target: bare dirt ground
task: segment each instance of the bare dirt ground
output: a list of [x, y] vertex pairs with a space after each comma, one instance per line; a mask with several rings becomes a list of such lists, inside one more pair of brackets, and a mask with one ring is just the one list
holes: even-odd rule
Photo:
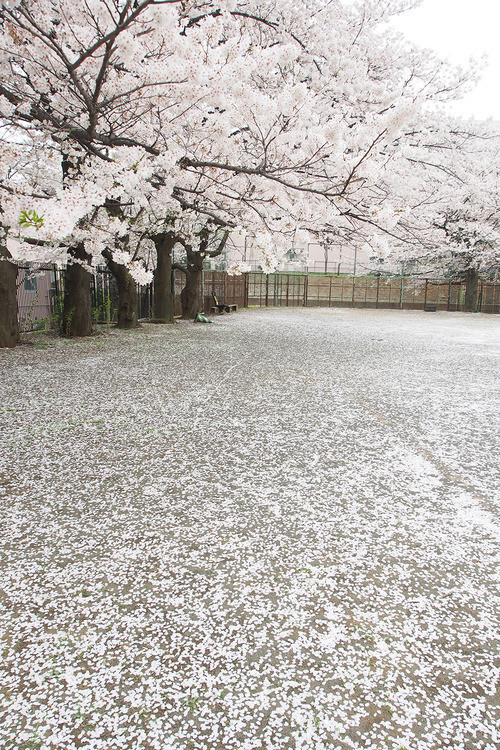
[[0, 746], [6, 750], [281, 750], [494, 750], [498, 748], [499, 480], [499, 409], [500, 317], [446, 313], [300, 309], [245, 311], [215, 319], [215, 325], [144, 326], [139, 332], [108, 331], [91, 339], [69, 342], [36, 337], [34, 345], [0, 351], [1, 497], [0, 619], [1, 639]]

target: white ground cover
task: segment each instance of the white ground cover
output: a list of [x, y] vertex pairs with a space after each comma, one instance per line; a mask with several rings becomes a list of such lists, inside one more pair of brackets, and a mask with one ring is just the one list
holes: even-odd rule
[[387, 750], [498, 749], [498, 659], [499, 468], [498, 464], [500, 317], [464, 314], [302, 309], [241, 312], [217, 318], [214, 325], [145, 326], [139, 333], [111, 331], [93, 339], [0, 350], [1, 485], [2, 491], [0, 746], [5, 749], [166, 750]]

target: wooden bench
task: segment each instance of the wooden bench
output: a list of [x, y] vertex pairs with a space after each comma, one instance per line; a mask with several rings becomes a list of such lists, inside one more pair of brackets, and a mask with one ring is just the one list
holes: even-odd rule
[[214, 290], [212, 290], [211, 294], [214, 304], [211, 308], [211, 312], [214, 313], [218, 312], [219, 314], [223, 314], [224, 312], [228, 312], [237, 311], [237, 305], [233, 304], [227, 304], [226, 302], [219, 300]]
[[[237, 305], [235, 304], [227, 304], [226, 307], [228, 307], [230, 312], [237, 312]], [[218, 308], [214, 306], [210, 308], [210, 310], [211, 314], [215, 314], [218, 312]], [[219, 312], [219, 314], [223, 314], [223, 310], [222, 312]]]

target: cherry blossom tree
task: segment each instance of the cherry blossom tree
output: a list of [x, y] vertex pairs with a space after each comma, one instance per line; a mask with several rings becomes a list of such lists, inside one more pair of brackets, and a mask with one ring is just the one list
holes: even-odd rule
[[440, 166], [446, 168], [448, 177], [440, 182], [439, 201], [435, 206], [435, 213], [432, 219], [433, 226], [441, 235], [430, 258], [428, 253], [425, 260], [435, 266], [440, 265], [448, 274], [466, 281], [465, 310], [477, 311], [479, 274], [485, 274], [500, 264], [500, 132], [493, 126], [479, 126], [474, 123], [456, 123], [450, 130], [452, 137], [448, 136], [445, 163]]
[[[271, 270], [298, 232], [322, 230], [354, 232], [377, 224], [376, 213], [385, 198], [377, 187], [390, 171], [426, 101], [456, 97], [470, 74], [458, 74], [408, 45], [384, 25], [392, 14], [411, 6], [413, 2], [364, 0], [353, 5], [321, 0], [286, 1], [181, 0], [92, 0], [83, 4], [60, 0], [41, 5], [33, 0], [11, 0], [0, 7], [0, 36], [3, 54], [0, 69], [0, 110], [2, 119], [23, 138], [38, 132], [60, 148], [64, 180], [50, 208], [63, 224], [73, 217], [72, 244], [66, 244], [69, 274], [76, 280], [66, 286], [67, 318], [72, 310], [71, 334], [88, 334], [88, 313], [76, 314], [81, 302], [88, 311], [88, 268], [94, 261], [99, 232], [116, 237], [113, 227], [108, 231], [100, 218], [98, 232], [87, 218], [110, 200], [133, 206], [128, 214], [135, 219], [141, 208], [162, 199], [162, 214], [147, 235], [156, 245], [156, 274], [159, 320], [171, 317], [168, 289], [172, 250], [177, 240], [169, 224], [171, 213], [189, 210], [228, 226], [244, 227], [261, 234], [265, 264]], [[62, 228], [52, 219], [44, 225], [44, 255], [51, 242], [60, 253]], [[123, 247], [122, 237], [113, 258], [137, 262]], [[5, 226], [14, 227], [13, 200], [3, 213]], [[391, 208], [384, 208], [386, 222], [392, 221]]]
[[[34, 203], [50, 194], [53, 175], [53, 154], [43, 148], [43, 141], [39, 137], [16, 139], [17, 133], [10, 128], [8, 124], [2, 123], [0, 130], [0, 184], [2, 191], [0, 198], [3, 209], [0, 226], [0, 346], [11, 346], [16, 344], [20, 339], [17, 312], [17, 266], [15, 261], [20, 246], [11, 244], [12, 226], [32, 231], [34, 235], [26, 248], [32, 258], [38, 260], [42, 249], [37, 233], [44, 224], [44, 220], [33, 208]], [[26, 203], [16, 206], [14, 220], [9, 215], [8, 208], [17, 197], [19, 192], [23, 192], [32, 208], [27, 209]], [[46, 158], [41, 158], [42, 150]]]
[[464, 280], [466, 284], [465, 310], [476, 310], [479, 274], [488, 272], [500, 263], [500, 133], [494, 124], [460, 121], [443, 117], [439, 120], [429, 120], [427, 127], [414, 132], [411, 140], [402, 150], [399, 167], [391, 174], [392, 181], [383, 183], [381, 188], [395, 206], [399, 206], [400, 218], [396, 227], [383, 236], [380, 232], [371, 240], [371, 247], [386, 259], [388, 264], [417, 263], [423, 273], [438, 273]]

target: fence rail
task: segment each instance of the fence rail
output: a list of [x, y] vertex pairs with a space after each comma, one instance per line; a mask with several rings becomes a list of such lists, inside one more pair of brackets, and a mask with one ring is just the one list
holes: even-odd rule
[[[218, 297], [230, 304], [236, 304], [241, 307], [340, 307], [394, 309], [425, 309], [431, 306], [437, 310], [462, 311], [465, 305], [465, 283], [460, 281], [411, 277], [341, 276], [330, 274], [279, 273], [267, 275], [260, 272], [252, 272], [239, 276], [230, 276], [224, 271], [204, 270], [200, 283], [200, 308], [208, 312], [212, 306], [211, 292], [215, 291]], [[18, 303], [20, 324], [24, 331], [39, 327], [57, 326], [57, 318], [60, 313], [65, 271], [49, 266], [35, 271], [28, 266], [20, 266], [18, 276]], [[115, 323], [118, 303], [118, 291], [113, 277], [107, 268], [98, 270], [92, 278], [92, 308], [94, 322]], [[485, 313], [500, 313], [500, 282], [480, 281], [478, 289], [478, 310]], [[139, 318], [153, 317], [154, 284], [139, 289]], [[185, 280], [183, 272], [174, 271], [175, 314], [181, 314], [180, 294]]]
[[[268, 306], [289, 307], [293, 306], [316, 307], [341, 307], [395, 309], [423, 309], [433, 306], [438, 310], [463, 311], [465, 306], [465, 283], [460, 281], [415, 278], [411, 277], [386, 278], [379, 276], [353, 277], [317, 274], [294, 274], [280, 273], [267, 276], [259, 273], [245, 274], [247, 306]], [[478, 310], [487, 313], [500, 313], [500, 283], [481, 281], [478, 288]], [[237, 301], [227, 297], [228, 303]]]

